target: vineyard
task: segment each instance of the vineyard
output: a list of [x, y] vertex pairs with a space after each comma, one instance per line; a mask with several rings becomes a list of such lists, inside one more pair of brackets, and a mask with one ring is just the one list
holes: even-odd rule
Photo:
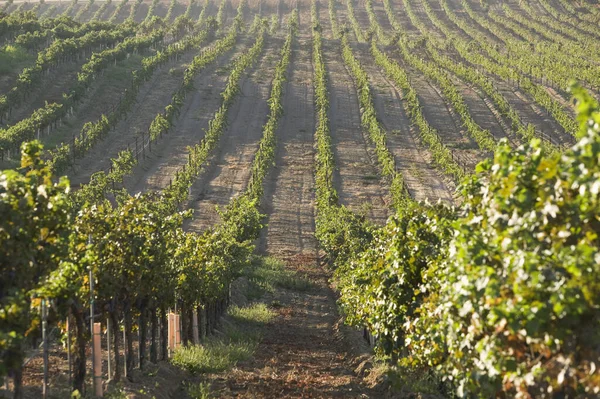
[[114, 397], [145, 398], [277, 397], [600, 398], [600, 8], [596, 0], [190, 0], [8, 0], [0, 2], [0, 398]]

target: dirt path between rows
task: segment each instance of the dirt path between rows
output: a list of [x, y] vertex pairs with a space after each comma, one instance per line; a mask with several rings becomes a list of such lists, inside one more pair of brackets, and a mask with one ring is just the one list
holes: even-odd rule
[[[167, 140], [162, 140], [158, 142], [151, 155], [147, 157], [145, 162], [136, 168], [139, 172], [133, 174], [132, 178], [127, 179], [126, 185], [132, 193], [149, 190], [159, 190], [168, 186], [171, 179], [173, 179], [177, 170], [181, 169], [188, 161], [188, 154], [187, 147], [199, 143], [203, 137], [210, 121], [222, 103], [221, 93], [224, 89], [231, 71], [229, 67], [233, 61], [243, 54], [249, 47], [251, 43], [249, 41], [247, 46], [240, 46], [222, 67], [212, 74], [201, 74], [194, 83], [195, 91], [189, 97], [183, 110]], [[230, 128], [234, 127], [229, 119]]]
[[[347, 206], [353, 211], [366, 214], [369, 219], [378, 224], [384, 224], [390, 213], [391, 200], [389, 194], [389, 184], [382, 179], [377, 163], [377, 158], [374, 147], [368, 138], [367, 133], [361, 126], [360, 107], [355, 85], [352, 77], [346, 67], [341, 54], [341, 45], [339, 40], [333, 40], [330, 19], [324, 15], [320, 18], [324, 33], [323, 48], [324, 60], [328, 75], [328, 82], [330, 94], [330, 132], [332, 139], [332, 144], [336, 165], [333, 181], [339, 195], [340, 203]], [[337, 7], [338, 20], [345, 21], [345, 8]], [[326, 2], [320, 2], [321, 11], [327, 10]]]
[[314, 287], [307, 291], [293, 291], [280, 288], [266, 300], [277, 304], [276, 311], [278, 315], [269, 327], [253, 358], [239, 364], [231, 371], [206, 376], [215, 397], [226, 398], [331, 398], [382, 397], [383, 395], [363, 385], [359, 376], [354, 372], [356, 358], [347, 352], [349, 348], [347, 336], [340, 334], [336, 326], [338, 318], [334, 293], [329, 286], [330, 274], [318, 264], [318, 247], [314, 235], [314, 137], [315, 121], [311, 55], [310, 16], [307, 2], [306, 8], [301, 8], [301, 31], [294, 47], [284, 98], [284, 117], [278, 130], [278, 146], [276, 154], [276, 164], [266, 182], [262, 210], [268, 214], [268, 224], [259, 240], [259, 252], [284, 260], [288, 268], [297, 271], [314, 282]]
[[[275, 165], [265, 184], [265, 190], [262, 202], [262, 211], [267, 214], [267, 227], [263, 230], [259, 245], [259, 250], [286, 260], [289, 257], [304, 256], [314, 260], [317, 255], [317, 245], [314, 235], [314, 133], [315, 125], [314, 96], [312, 82], [311, 37], [301, 32], [293, 50], [284, 99], [284, 114], [277, 133], [278, 140]], [[306, 32], [308, 14], [303, 14], [301, 20], [301, 27]]]
[[402, 104], [403, 100], [402, 95], [376, 66], [371, 58], [366, 46], [357, 46], [363, 50], [356, 51], [358, 58], [369, 75], [376, 110], [380, 121], [387, 134], [388, 147], [396, 159], [397, 168], [404, 178], [412, 198], [418, 201], [428, 200], [431, 204], [441, 200], [447, 203], [453, 203], [454, 184], [449, 178], [442, 175], [435, 167], [430, 153], [419, 143], [418, 132], [415, 126], [411, 125], [410, 121]]
[[276, 50], [283, 44], [277, 39], [268, 39], [262, 55], [248, 78], [242, 83], [241, 91], [229, 110], [227, 127], [222, 134], [216, 154], [208, 162], [208, 166], [192, 186], [188, 208], [194, 210], [194, 217], [188, 226], [189, 230], [200, 232], [219, 221], [219, 216], [216, 210], [216, 206], [225, 207], [232, 198], [239, 195], [247, 187], [251, 171], [251, 165], [258, 147], [259, 140], [262, 136], [262, 128], [267, 119], [269, 110], [268, 103], [273, 73], [278, 59]]
[[[146, 83], [137, 96], [137, 102], [130, 111], [125, 119], [118, 123], [116, 129], [89, 151], [86, 156], [77, 162], [76, 172], [71, 178], [71, 184], [76, 187], [80, 184], [88, 182], [91, 175], [96, 172], [110, 168], [110, 160], [117, 156], [118, 152], [124, 150], [129, 144], [135, 147], [135, 140], [137, 136], [141, 147], [142, 132], [146, 135], [148, 127], [157, 114], [164, 111], [164, 107], [171, 101], [172, 94], [181, 85], [183, 73], [187, 65], [200, 50], [196, 50], [188, 53], [177, 62], [162, 66], [152, 79]], [[238, 51], [242, 51], [245, 43], [240, 39], [234, 50], [230, 50], [216, 60], [199, 73], [194, 81], [199, 83], [203, 77], [213, 77], [217, 68], [227, 64]], [[156, 145], [156, 150], [167, 143], [172, 136], [166, 134]], [[144, 163], [141, 157], [138, 169], [143, 167]], [[186, 100], [186, 104], [190, 104], [190, 93]], [[171, 132], [177, 132], [175, 127]]]
[[[356, 55], [368, 75], [378, 118], [386, 131], [388, 147], [396, 159], [397, 168], [404, 178], [412, 198], [418, 201], [428, 200], [434, 203], [440, 200], [449, 203], [453, 202], [454, 183], [436, 170], [429, 152], [419, 143], [418, 132], [411, 122], [403, 106], [403, 95], [385, 75], [375, 63], [370, 54], [368, 44], [362, 44], [352, 43]], [[365, 13], [357, 13], [360, 23], [365, 27], [368, 17]]]

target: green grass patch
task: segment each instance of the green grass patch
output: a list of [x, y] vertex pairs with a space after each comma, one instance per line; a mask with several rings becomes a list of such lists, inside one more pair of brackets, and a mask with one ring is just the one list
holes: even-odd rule
[[253, 300], [261, 298], [265, 293], [274, 293], [276, 288], [282, 288], [297, 291], [307, 291], [314, 288], [314, 283], [298, 273], [286, 268], [284, 263], [277, 259], [270, 257], [261, 257], [257, 256], [252, 259], [251, 266], [245, 270], [245, 274], [249, 281], [249, 285], [247, 295], [249, 300]]
[[[228, 370], [239, 362], [251, 358], [256, 350], [261, 339], [265, 326], [272, 321], [277, 313], [264, 303], [253, 303], [245, 307], [231, 306], [228, 310], [228, 315], [222, 322], [219, 334], [208, 337], [201, 345], [192, 345], [176, 349], [171, 360], [173, 365], [195, 374], [220, 372]], [[250, 265], [243, 274], [249, 282], [246, 294], [249, 300], [258, 299], [268, 292], [273, 292], [278, 288], [297, 290], [302, 291], [311, 289], [315, 286], [311, 281], [294, 271], [286, 269], [284, 263], [274, 258], [254, 256]], [[208, 398], [210, 394], [210, 389], [208, 385], [200, 383], [190, 383], [185, 387], [189, 396], [193, 398]]]
[[196, 345], [179, 348], [175, 352], [171, 362], [176, 366], [186, 370], [192, 373], [207, 373], [224, 371], [235, 365], [237, 362], [248, 359], [252, 356], [257, 346], [257, 342], [250, 340], [238, 342], [226, 342], [211, 339], [204, 345]]
[[241, 307], [233, 306], [228, 309], [228, 315], [235, 320], [242, 323], [260, 324], [264, 324], [268, 323], [272, 320], [274, 316], [274, 312], [270, 309], [263, 303], [256, 303], [246, 307]]
[[[229, 308], [227, 322], [223, 322], [222, 335], [209, 337], [202, 345], [194, 345], [180, 348], [176, 350], [171, 361], [174, 365], [193, 373], [208, 373], [224, 371], [232, 367], [240, 361], [249, 359], [254, 353], [262, 336], [262, 328], [275, 317], [275, 313], [262, 303], [258, 303], [245, 307], [233, 306]], [[203, 397], [197, 396], [189, 395], [193, 397]]]
[[199, 383], [191, 383], [187, 384], [186, 389], [188, 396], [193, 399], [208, 399], [213, 397], [210, 390], [210, 384], [203, 382]]

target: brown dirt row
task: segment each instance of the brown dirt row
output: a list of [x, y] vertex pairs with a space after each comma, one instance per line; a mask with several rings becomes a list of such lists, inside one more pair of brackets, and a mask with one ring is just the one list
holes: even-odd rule
[[279, 289], [265, 301], [277, 304], [277, 317], [270, 325], [253, 358], [239, 364], [230, 372], [207, 375], [206, 379], [216, 397], [226, 398], [357, 397], [383, 397], [375, 391], [364, 386], [354, 370], [353, 357], [346, 352], [350, 348], [336, 327], [337, 315], [335, 297], [328, 284], [329, 274], [317, 265], [318, 250], [314, 235], [314, 131], [315, 127], [312, 80], [310, 19], [308, 5], [301, 7], [299, 40], [295, 43], [284, 100], [285, 116], [278, 131], [278, 145], [275, 168], [266, 183], [264, 203], [268, 218], [268, 226], [261, 237], [259, 246], [261, 251], [285, 260], [289, 269], [297, 271], [311, 279], [315, 285], [315, 289], [301, 292]]
[[[453, 194], [454, 184], [438, 172], [433, 165], [430, 154], [419, 142], [417, 130], [411, 123], [403, 104], [403, 95], [376, 65], [371, 55], [367, 44], [353, 43], [355, 54], [368, 74], [378, 117], [387, 134], [388, 147], [396, 159], [398, 169], [402, 174], [412, 197], [419, 201], [428, 199], [431, 203], [440, 200], [447, 202], [453, 202]], [[357, 18], [363, 27], [368, 17], [366, 13], [357, 13]], [[322, 18], [328, 18], [326, 7], [321, 7]], [[360, 5], [354, 11], [364, 10], [364, 6]], [[389, 24], [381, 27], [390, 28]]]
[[[381, 177], [374, 148], [361, 125], [360, 108], [355, 85], [352, 76], [346, 68], [340, 51], [341, 47], [339, 41], [333, 39], [329, 17], [326, 13], [321, 20], [324, 34], [323, 47], [324, 59], [328, 74], [328, 82], [330, 94], [330, 127], [336, 167], [333, 178], [334, 183], [339, 195], [340, 202], [356, 212], [365, 213], [370, 220], [379, 224], [385, 223], [390, 212], [391, 201], [389, 197], [389, 184]], [[338, 6], [337, 13], [340, 22], [346, 21], [345, 15], [345, 8]], [[320, 2], [321, 15], [327, 8], [327, 3]]]
[[[190, 230], [200, 232], [218, 222], [219, 217], [215, 209], [216, 205], [223, 207], [227, 205], [233, 197], [238, 196], [246, 187], [250, 177], [250, 169], [252, 161], [258, 148], [258, 143], [262, 135], [262, 129], [268, 114], [268, 101], [273, 73], [278, 58], [276, 50], [281, 44], [277, 39], [269, 39], [259, 61], [252, 69], [250, 75], [241, 83], [241, 91], [228, 114], [228, 124], [220, 140], [218, 148], [212, 158], [208, 160], [208, 165], [192, 186], [187, 207], [194, 210], [194, 217], [187, 226]], [[212, 117], [212, 112], [207, 118]]]
[[259, 250], [282, 259], [289, 259], [295, 257], [306, 257], [314, 262], [317, 254], [317, 245], [314, 236], [314, 134], [315, 126], [314, 93], [312, 82], [311, 44], [309, 15], [303, 7], [299, 18], [300, 26], [298, 38], [294, 46], [284, 98], [284, 115], [277, 133], [277, 146], [275, 166], [265, 183], [265, 190], [261, 210], [268, 215], [266, 220], [267, 226], [262, 232], [259, 242]]
[[[203, 138], [209, 122], [213, 115], [221, 105], [221, 99], [220, 94], [227, 84], [227, 79], [230, 71], [227, 65], [212, 74], [203, 74], [195, 83], [196, 90], [190, 97], [184, 109], [168, 139], [158, 143], [153, 152], [145, 161], [138, 166], [132, 176], [126, 180], [125, 185], [131, 193], [135, 193], [150, 190], [159, 190], [168, 186], [176, 171], [181, 168], [188, 161], [188, 154], [187, 147], [196, 144]], [[246, 127], [244, 123], [237, 125], [235, 120], [230, 119], [228, 129], [242, 130]], [[256, 101], [252, 97], [252, 93], [244, 92], [244, 99], [247, 95], [249, 103]], [[230, 60], [232, 61], [242, 54], [242, 47]], [[251, 109], [247, 116], [244, 109], [241, 116], [246, 118], [254, 113]]]
[[[560, 142], [567, 142], [572, 139], [553, 118], [548, 116], [531, 98], [520, 90], [495, 76], [483, 71], [499, 90], [515, 108], [523, 120], [523, 121], [532, 123], [537, 129], [552, 137], [553, 141]], [[439, 16], [444, 22], [454, 27], [462, 32], [458, 27], [448, 20], [446, 15], [442, 12]], [[424, 12], [422, 16], [423, 22], [433, 29], [435, 27]], [[461, 59], [455, 54], [451, 52], [448, 54], [453, 58], [472, 66], [477, 67]], [[475, 21], [472, 22], [477, 25]]]
[[[154, 79], [146, 83], [138, 95], [137, 101], [124, 120], [117, 124], [116, 129], [100, 142], [80, 160], [78, 160], [71, 182], [75, 187], [80, 184], [88, 182], [92, 173], [109, 168], [111, 159], [117, 156], [118, 152], [126, 148], [128, 144], [135, 143], [136, 136], [141, 139], [142, 133], [146, 134], [148, 127], [158, 112], [162, 112], [171, 99], [173, 92], [180, 86], [184, 70], [188, 64], [198, 52], [198, 50], [188, 53], [177, 62], [161, 67]], [[207, 66], [205, 70], [200, 72], [196, 79], [197, 83], [201, 77], [214, 75], [217, 68], [227, 64], [236, 51], [242, 51], [244, 41], [240, 41], [236, 47], [220, 57], [217, 61]], [[166, 135], [163, 140], [168, 141], [170, 136]], [[190, 95], [185, 102], [189, 102]]]

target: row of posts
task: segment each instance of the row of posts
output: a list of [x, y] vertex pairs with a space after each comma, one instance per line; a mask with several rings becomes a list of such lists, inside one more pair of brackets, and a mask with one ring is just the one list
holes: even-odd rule
[[[103, 397], [102, 353], [101, 345], [102, 339], [102, 331], [101, 322], [93, 322], [93, 315], [92, 313], [91, 326], [92, 336], [91, 340], [92, 366], [92, 391], [94, 397]], [[42, 397], [45, 399], [49, 397], [49, 346], [47, 330], [47, 320], [48, 312], [46, 300], [42, 300], [41, 307], [42, 324], [43, 368], [43, 374]], [[171, 356], [181, 344], [181, 325], [180, 314], [171, 311], [168, 315], [168, 325], [167, 346]], [[108, 379], [112, 378], [111, 355], [111, 320], [107, 318], [107, 346], [108, 354], [107, 358], [108, 374]], [[67, 347], [69, 370], [69, 386], [71, 386], [72, 380], [71, 342], [69, 317], [67, 319], [66, 325], [67, 333]], [[192, 320], [193, 334], [193, 342], [199, 345], [200, 335], [198, 321], [198, 315], [194, 311]], [[123, 330], [123, 341], [126, 348], [126, 339], [125, 330]], [[126, 367], [124, 371], [124, 377], [128, 376]], [[116, 357], [120, 354], [114, 354]]]
[[[93, 327], [92, 342], [92, 363], [93, 395], [96, 397], [103, 397], [102, 353], [101, 350], [101, 342], [102, 336], [101, 327], [101, 323], [97, 322], [92, 322]], [[172, 312], [168, 314], [168, 325], [167, 346], [171, 356], [181, 344], [181, 322], [179, 314]], [[107, 322], [107, 337], [108, 359], [108, 380], [112, 375], [111, 364], [110, 341], [110, 318]], [[194, 336], [195, 342], [198, 342], [198, 328], [197, 317], [194, 317]], [[125, 330], [123, 331], [124, 346], [126, 342]], [[125, 366], [125, 372], [124, 376], [127, 377], [127, 369]]]

